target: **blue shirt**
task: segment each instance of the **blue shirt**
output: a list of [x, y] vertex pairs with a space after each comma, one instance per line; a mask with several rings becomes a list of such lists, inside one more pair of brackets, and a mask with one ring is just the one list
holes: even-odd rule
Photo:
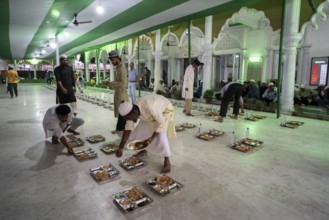
[[128, 82], [136, 82], [137, 80], [137, 76], [138, 74], [136, 69], [130, 69], [128, 72]]

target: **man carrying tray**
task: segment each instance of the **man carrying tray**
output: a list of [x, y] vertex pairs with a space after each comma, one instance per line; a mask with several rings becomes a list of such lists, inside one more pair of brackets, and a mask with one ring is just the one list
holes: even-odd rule
[[83, 124], [84, 124], [84, 120], [81, 118], [77, 117], [73, 117], [73, 113], [71, 109], [68, 105], [62, 104], [64, 105], [57, 105], [48, 109], [44, 117], [43, 122], [43, 126], [47, 139], [49, 136], [48, 131], [52, 131], [53, 132], [52, 139], [52, 143], [55, 144], [60, 144], [59, 139], [64, 146], [68, 149], [68, 153], [71, 154], [73, 153], [72, 149], [73, 145], [72, 147], [67, 141], [64, 135], [64, 133], [67, 128], [67, 132], [71, 133], [74, 135], [78, 135], [80, 134], [74, 130]]
[[[128, 102], [124, 102], [120, 104], [118, 109], [119, 113], [126, 121], [125, 129], [122, 136], [120, 145], [116, 153], [116, 157], [121, 157], [123, 153], [123, 148], [128, 140], [142, 140], [144, 146], [148, 146], [148, 150], [152, 153], [164, 157], [164, 165], [161, 173], [166, 173], [170, 172], [171, 168], [169, 157], [171, 154], [169, 145], [168, 136], [175, 139], [176, 135], [174, 121], [173, 107], [170, 101], [161, 95], [152, 94], [144, 96], [137, 100], [135, 104]], [[135, 156], [147, 155], [147, 150], [142, 150]], [[137, 126], [135, 128], [135, 124], [139, 118], [140, 120]]]

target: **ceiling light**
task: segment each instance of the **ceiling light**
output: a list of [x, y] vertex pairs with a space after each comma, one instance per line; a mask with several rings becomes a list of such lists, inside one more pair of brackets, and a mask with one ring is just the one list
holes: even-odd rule
[[50, 47], [55, 48], [56, 48], [57, 45], [54, 43], [50, 43]]
[[60, 13], [58, 10], [53, 10], [52, 13], [53, 16], [58, 17], [59, 17]]
[[37, 54], [36, 53], [36, 57], [39, 57], [41, 55]]
[[47, 52], [44, 50], [45, 49], [41, 50], [41, 54], [45, 54]]
[[70, 35], [68, 31], [67, 32], [67, 28], [65, 32], [64, 31], [64, 36], [67, 37]]
[[99, 5], [96, 9], [96, 10], [98, 14], [102, 14], [104, 12], [104, 8], [103, 7]]
[[104, 9], [101, 5], [101, 1], [99, 0], [98, 3], [99, 3], [96, 9], [96, 10], [98, 14], [102, 14], [104, 11]]

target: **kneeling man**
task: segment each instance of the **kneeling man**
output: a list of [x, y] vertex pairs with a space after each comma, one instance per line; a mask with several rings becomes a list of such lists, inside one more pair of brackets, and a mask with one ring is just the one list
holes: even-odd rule
[[[170, 172], [171, 167], [169, 159], [171, 155], [168, 138], [175, 138], [176, 136], [174, 121], [173, 107], [171, 103], [168, 99], [161, 95], [151, 94], [152, 95], [147, 95], [137, 100], [136, 104], [129, 102], [124, 102], [119, 105], [119, 113], [126, 121], [125, 129], [118, 149], [116, 153], [116, 157], [121, 157], [123, 153], [123, 148], [128, 140], [143, 140], [144, 144], [149, 146], [146, 148], [152, 153], [164, 157], [164, 165], [161, 173], [166, 173]], [[146, 150], [141, 150], [136, 156], [147, 154]], [[140, 120], [135, 129], [134, 127], [139, 118]]]
[[64, 105], [57, 105], [48, 109], [44, 117], [43, 122], [43, 127], [47, 138], [49, 137], [48, 135], [48, 131], [52, 131], [53, 132], [52, 141], [53, 144], [60, 144], [59, 139], [63, 145], [64, 144], [67, 149], [69, 154], [73, 153], [72, 146], [67, 141], [64, 135], [65, 130], [66, 131], [75, 135], [79, 135], [79, 133], [75, 131], [78, 127], [84, 124], [84, 120], [81, 118], [77, 117], [73, 117], [73, 113], [71, 109], [68, 105], [62, 104]]

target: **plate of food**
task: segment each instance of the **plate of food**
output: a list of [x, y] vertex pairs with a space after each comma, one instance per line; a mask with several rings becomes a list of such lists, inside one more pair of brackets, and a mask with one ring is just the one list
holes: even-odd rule
[[93, 144], [94, 143], [102, 142], [105, 141], [105, 137], [104, 137], [101, 135], [92, 135], [94, 136], [87, 137], [87, 140], [88, 142]]
[[94, 179], [97, 183], [103, 183], [107, 182], [112, 179], [118, 176], [121, 173], [111, 164], [106, 165], [101, 166], [91, 169], [90, 170], [90, 174]]
[[133, 186], [113, 195], [112, 198], [113, 198], [113, 202], [122, 210], [126, 213], [131, 213], [139, 209], [148, 205], [153, 202], [153, 199], [150, 197], [137, 186]]
[[127, 145], [127, 149], [132, 150], [137, 150], [135, 151], [141, 150], [146, 148], [149, 144], [143, 140], [135, 140], [137, 141], [133, 141], [128, 144]]
[[246, 139], [243, 139], [239, 142], [241, 142], [248, 145], [255, 147], [262, 145], [264, 143], [261, 141], [248, 138], [244, 138]]
[[114, 153], [118, 150], [119, 146], [116, 143], [112, 142], [107, 142], [109, 143], [104, 143], [104, 144], [100, 146], [100, 150], [102, 151], [106, 154], [110, 154]]
[[252, 117], [245, 117], [246, 120], [253, 121], [258, 121], [259, 119], [260, 118]]
[[175, 131], [178, 132], [185, 130], [185, 127], [184, 127], [180, 125], [176, 125], [175, 127]]
[[282, 127], [293, 128], [293, 129], [297, 127], [299, 127], [299, 125], [292, 124], [288, 123], [283, 123], [285, 124], [281, 124]]
[[210, 135], [217, 137], [221, 136], [225, 133], [222, 131], [220, 131], [215, 129], [211, 129], [208, 133]]
[[161, 175], [151, 179], [146, 182], [154, 191], [163, 196], [165, 196], [173, 193], [183, 188], [183, 185], [175, 180], [165, 175]]
[[285, 123], [299, 126], [304, 124], [304, 122], [296, 121], [288, 121]]
[[212, 140], [214, 137], [215, 136], [213, 136], [206, 132], [207, 133], [202, 133], [197, 135], [197, 138], [208, 141]]
[[184, 123], [180, 125], [182, 126], [182, 127], [190, 129], [191, 128], [195, 128], [196, 126], [196, 125], [189, 123]]
[[97, 153], [91, 148], [89, 148], [87, 149], [74, 151], [74, 156], [78, 159], [76, 160], [82, 161], [95, 158], [97, 157]]
[[128, 171], [138, 168], [144, 167], [146, 164], [147, 163], [142, 160], [138, 158], [133, 156], [134, 157], [130, 157], [123, 160], [119, 160], [119, 162], [120, 166], [121, 166]]
[[216, 112], [211, 111], [211, 112], [206, 113], [206, 116], [213, 117], [219, 116], [219, 114], [220, 113]]
[[234, 149], [245, 153], [253, 149], [252, 148], [252, 147], [248, 145], [241, 143], [237, 142], [239, 143], [237, 143], [233, 145], [230, 146]]
[[253, 115], [253, 118], [261, 119], [265, 119], [266, 117], [267, 116], [257, 115]]

